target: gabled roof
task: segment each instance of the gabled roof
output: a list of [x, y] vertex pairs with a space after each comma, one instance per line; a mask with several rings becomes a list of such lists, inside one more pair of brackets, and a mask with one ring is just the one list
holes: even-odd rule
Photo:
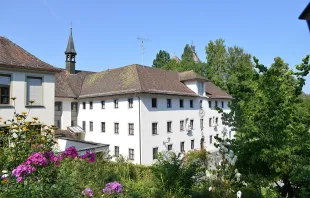
[[70, 74], [67, 70], [63, 69], [62, 72], [58, 73], [55, 75], [56, 79], [55, 84], [55, 96], [58, 97], [72, 98], [76, 98], [80, 95], [83, 82], [86, 76], [90, 74], [92, 74], [95, 72], [83, 71], [78, 71], [77, 70], [75, 74]]
[[21, 47], [4, 37], [0, 36], [0, 66], [5, 68], [9, 68], [33, 70], [37, 71], [56, 72], [60, 72], [61, 70], [49, 64], [44, 62], [28, 52]]
[[[192, 71], [182, 72], [175, 72], [162, 69], [134, 64], [135, 65], [130, 65], [97, 73], [85, 71], [77, 71], [76, 74], [70, 74], [65, 70], [57, 74], [56, 73], [55, 97], [80, 98], [89, 98], [96, 97], [117, 95], [137, 93], [165, 94], [168, 95], [193, 96], [198, 96], [195, 92], [188, 88], [182, 81], [187, 80], [200, 80], [204, 82], [205, 78]], [[205, 82], [207, 97], [214, 98], [231, 98], [231, 96], [210, 82]]]
[[198, 96], [194, 92], [187, 87], [187, 86], [180, 82], [178, 73], [165, 70], [157, 68], [149, 67], [136, 64], [132, 65], [97, 73], [86, 76], [81, 91], [80, 98], [94, 97], [112, 95], [134, 93], [151, 93], [170, 94], [177, 95]]
[[232, 96], [230, 95], [229, 94], [218, 87], [210, 81], [209, 81], [205, 83], [205, 87], [206, 95], [210, 98], [227, 99], [232, 99]]
[[198, 74], [192, 70], [188, 71], [182, 72], [179, 72], [180, 81], [195, 80], [199, 80], [206, 81], [205, 77], [202, 76]]

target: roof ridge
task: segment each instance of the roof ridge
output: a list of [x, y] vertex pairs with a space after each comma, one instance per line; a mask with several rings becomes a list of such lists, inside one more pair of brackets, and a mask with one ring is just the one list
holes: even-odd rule
[[142, 87], [141, 83], [140, 76], [138, 69], [138, 66], [140, 69], [141, 65], [135, 64], [135, 66], [137, 74], [138, 81], [139, 83], [140, 91], [142, 91]]

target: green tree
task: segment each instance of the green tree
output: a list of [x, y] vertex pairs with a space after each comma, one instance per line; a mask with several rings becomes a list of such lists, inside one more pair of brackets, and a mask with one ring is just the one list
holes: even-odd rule
[[153, 65], [151, 66], [158, 68], [162, 68], [167, 64], [168, 64], [170, 60], [170, 56], [169, 53], [164, 50], [160, 50], [158, 54], [157, 52], [156, 59], [153, 60]]
[[283, 197], [303, 197], [309, 189], [310, 181], [309, 177], [310, 173], [309, 163], [310, 155], [309, 111], [301, 111], [302, 100], [300, 96], [302, 88], [305, 82], [304, 78], [309, 72], [310, 67], [309, 62], [309, 55], [297, 68], [298, 72], [293, 72], [281, 58], [275, 58], [275, 62], [268, 68], [261, 64], [254, 57], [255, 65], [259, 73], [247, 74], [253, 77], [251, 83], [237, 84], [234, 88], [234, 100], [231, 106], [231, 113], [224, 115], [224, 121], [232, 126], [236, 132], [235, 138], [232, 142], [232, 148], [238, 156], [238, 160], [236, 166], [241, 173], [264, 181], [268, 181], [265, 185], [277, 184], [279, 191]]
[[165, 65], [163, 65], [165, 66], [161, 68], [171, 71], [179, 71], [180, 69], [180, 62], [179, 64], [176, 60], [172, 59]]
[[220, 87], [225, 90], [227, 90], [227, 85], [226, 87], [228, 69], [227, 62], [227, 53], [225, 43], [226, 42], [222, 39], [217, 39], [217, 40], [209, 42], [207, 47], [206, 48], [206, 55], [207, 63], [206, 68], [207, 78], [213, 82], [216, 85]]
[[186, 44], [185, 48], [184, 46], [184, 51], [181, 57], [182, 59], [182, 61], [190, 62], [194, 62], [193, 55], [193, 51], [190, 45], [188, 44]]

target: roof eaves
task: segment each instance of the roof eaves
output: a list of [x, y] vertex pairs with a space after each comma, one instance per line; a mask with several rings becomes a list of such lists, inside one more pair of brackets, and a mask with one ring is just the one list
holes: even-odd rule
[[50, 69], [46, 68], [42, 68], [34, 67], [27, 65], [23, 65], [13, 64], [1, 63], [0, 61], [0, 68], [8, 69], [6, 68], [12, 69], [12, 68], [16, 70], [38, 71], [52, 73], [58, 73], [62, 71], [61, 69], [55, 68], [56, 69], [52, 68]]

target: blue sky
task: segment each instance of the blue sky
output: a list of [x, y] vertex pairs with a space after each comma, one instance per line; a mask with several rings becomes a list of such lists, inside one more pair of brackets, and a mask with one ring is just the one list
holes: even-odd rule
[[[298, 17], [307, 4], [308, 0], [159, 0], [26, 0], [6, 0], [1, 2], [0, 35], [5, 36], [46, 62], [59, 67], [65, 67], [65, 58], [64, 54], [69, 34], [70, 20], [73, 24], [73, 33], [77, 54], [77, 69], [100, 71], [130, 64], [142, 62], [140, 42], [136, 40], [138, 36], [150, 39], [146, 44], [144, 64], [151, 65], [156, 53], [162, 49], [176, 55], [181, 56], [185, 45], [194, 42], [196, 49], [201, 60], [205, 61], [205, 47], [209, 41], [219, 38], [225, 39], [227, 46], [237, 45], [243, 48], [248, 52], [260, 59], [261, 63], [268, 65], [273, 62], [274, 57], [280, 56], [293, 68], [299, 63], [306, 54], [310, 54], [310, 35], [305, 21], [299, 21]], [[303, 91], [310, 94], [310, 75]]]

